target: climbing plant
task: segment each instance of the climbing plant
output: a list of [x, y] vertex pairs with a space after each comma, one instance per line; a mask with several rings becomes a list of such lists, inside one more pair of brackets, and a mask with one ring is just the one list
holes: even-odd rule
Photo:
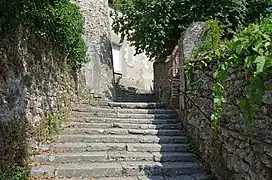
[[171, 53], [181, 34], [188, 26], [190, 24], [195, 21], [205, 21], [209, 19], [217, 18], [222, 25], [224, 32], [223, 36], [231, 39], [234, 33], [241, 27], [243, 27], [254, 21], [265, 9], [272, 0], [147, 0], [115, 0], [114, 3], [115, 13], [111, 14], [114, 20], [113, 25], [114, 32], [121, 34], [123, 38], [126, 37], [136, 49], [136, 54], [145, 52], [151, 60], [158, 60]]
[[[204, 42], [192, 59], [187, 63], [186, 68], [191, 70], [196, 68], [201, 69], [207, 69], [207, 64], [212, 65], [213, 77], [214, 82], [213, 89], [213, 112], [211, 118], [215, 130], [219, 130], [220, 121], [220, 117], [223, 110], [221, 106], [226, 102], [227, 92], [223, 84], [231, 68], [240, 68], [245, 70], [250, 76], [250, 82], [245, 91], [244, 97], [239, 103], [242, 110], [248, 134], [251, 133], [254, 113], [261, 104], [262, 95], [267, 91], [272, 91], [272, 84], [264, 84], [271, 78], [272, 72], [272, 46], [271, 42], [272, 38], [272, 15], [268, 15], [267, 17], [261, 18], [260, 23], [251, 24], [227, 43], [216, 41], [220, 36], [220, 34], [217, 27], [218, 23], [210, 23], [210, 27], [214, 27], [206, 30], [215, 32], [211, 32], [204, 38]], [[215, 37], [209, 36], [209, 34], [215, 35]], [[210, 47], [206, 45], [210, 43]]]
[[83, 17], [78, 7], [68, 0], [45, 0], [41, 1], [29, 0], [0, 0], [0, 33], [2, 38], [9, 33], [13, 33], [20, 27], [30, 32], [29, 34], [33, 35], [41, 42], [53, 48], [51, 49], [57, 50], [60, 54], [66, 58], [73, 69], [80, 68], [85, 61], [86, 46], [82, 38], [83, 28]]

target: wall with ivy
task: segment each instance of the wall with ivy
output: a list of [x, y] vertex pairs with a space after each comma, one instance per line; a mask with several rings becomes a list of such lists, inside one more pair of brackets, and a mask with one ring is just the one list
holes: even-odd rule
[[88, 94], [85, 84], [84, 75], [82, 71], [74, 71], [69, 64], [57, 53], [50, 50], [42, 43], [33, 40], [29, 41], [28, 33], [22, 29], [15, 34], [7, 36], [0, 41], [0, 70], [1, 74], [0, 79], [0, 87], [1, 91], [0, 96], [0, 148], [0, 179], [12, 179], [13, 173], [17, 170], [22, 170], [21, 168], [27, 167], [29, 155], [37, 150], [40, 143], [51, 140], [51, 137], [57, 133], [61, 122], [68, 120], [70, 115], [72, 103], [77, 102], [82, 99], [87, 98]]
[[[241, 103], [246, 98], [251, 98], [247, 93], [250, 85], [255, 74], [249, 71], [248, 67], [244, 65], [228, 67], [226, 75], [220, 83], [225, 91], [215, 91], [215, 85], [217, 81], [215, 74], [221, 64], [228, 60], [225, 55], [221, 62], [219, 57], [215, 61], [214, 56], [218, 57], [218, 52], [211, 50], [219, 46], [204, 47], [204, 49], [210, 48], [210, 51], [201, 52], [202, 46], [197, 42], [201, 41], [205, 45], [212, 45], [205, 40], [205, 26], [200, 29], [196, 23], [187, 30], [181, 40], [182, 54], [192, 54], [192, 50], [197, 50], [195, 55], [191, 56], [187, 56], [186, 63], [186, 91], [183, 95], [186, 100], [186, 105], [181, 114], [186, 116], [182, 119], [188, 133], [194, 140], [200, 155], [205, 163], [219, 179], [225, 180], [256, 179], [262, 179], [267, 180], [272, 178], [272, 115], [272, 100], [271, 96], [272, 92], [269, 88], [271, 85], [271, 76], [269, 76], [270, 69], [265, 70], [269, 79], [262, 79], [264, 83], [259, 83], [256, 88], [262, 87], [262, 84], [266, 87], [260, 97], [257, 106], [252, 103], [255, 109], [250, 112], [252, 120], [250, 125], [246, 118], [244, 109]], [[259, 37], [261, 31], [256, 28], [254, 32], [247, 29], [245, 33], [252, 34], [248, 37]], [[237, 61], [238, 63], [239, 52], [250, 52], [249, 55], [255, 55], [254, 51], [237, 51]], [[247, 37], [242, 33], [235, 38], [246, 40]], [[211, 33], [213, 42], [217, 42], [215, 38], [220, 36]], [[213, 118], [216, 114], [219, 107], [220, 113], [219, 119]], [[268, 52], [267, 67], [269, 67], [270, 61]], [[250, 47], [251, 44], [247, 43], [247, 45], [235, 47]], [[225, 98], [220, 107], [217, 103]], [[208, 56], [210, 52], [215, 52], [213, 56]], [[271, 44], [262, 41], [268, 46]], [[193, 49], [190, 44], [195, 44]], [[266, 47], [259, 44], [259, 47]], [[258, 44], [263, 43], [258, 40]], [[213, 27], [211, 23], [209, 27]], [[255, 68], [260, 65], [252, 67]], [[270, 41], [268, 37], [267, 41]]]
[[101, 0], [71, 2], [67, 0], [45, 1], [13, 0], [9, 1], [0, 1], [1, 16], [0, 21], [0, 179], [27, 179], [27, 170], [29, 156], [37, 151], [42, 142], [51, 142], [51, 137], [57, 134], [61, 123], [69, 119], [72, 105], [80, 101], [90, 98], [90, 93], [95, 93], [110, 99], [113, 94], [113, 73], [111, 53], [109, 17], [107, 1]]

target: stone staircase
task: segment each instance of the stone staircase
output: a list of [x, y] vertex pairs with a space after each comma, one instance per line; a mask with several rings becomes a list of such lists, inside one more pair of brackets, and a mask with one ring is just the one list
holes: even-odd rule
[[127, 88], [120, 86], [116, 86], [115, 89], [116, 94], [115, 99], [116, 102], [159, 102], [159, 100], [155, 95], [148, 93], [139, 93], [137, 89], [131, 88]]
[[162, 103], [138, 103], [110, 102], [110, 103], [98, 106], [92, 106], [89, 104], [81, 104], [74, 108], [72, 121], [63, 124], [63, 128], [60, 134], [54, 139], [54, 143], [42, 146], [42, 153], [32, 158], [36, 165], [31, 170], [31, 176], [35, 179], [65, 179], [75, 180], [79, 179], [94, 180], [203, 180], [208, 178], [203, 171], [196, 155], [188, 152], [187, 148], [188, 140], [177, 117], [177, 113]]

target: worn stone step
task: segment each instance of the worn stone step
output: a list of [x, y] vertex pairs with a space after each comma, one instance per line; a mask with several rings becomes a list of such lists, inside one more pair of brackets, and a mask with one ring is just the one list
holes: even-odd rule
[[107, 104], [111, 107], [129, 108], [140, 109], [146, 109], [144, 108], [152, 109], [167, 108], [167, 103], [150, 102], [148, 103], [143, 102], [141, 103], [125, 102], [110, 102]]
[[73, 111], [79, 112], [83, 112], [100, 113], [98, 112], [107, 113], [119, 113], [136, 114], [169, 114], [176, 113], [176, 110], [172, 109], [130, 109], [124, 108], [126, 109], [116, 108], [105, 108], [93, 107], [89, 105], [85, 104], [83, 105], [78, 106], [74, 108], [73, 107]]
[[82, 100], [79, 102], [75, 104], [75, 106], [88, 105], [94, 107], [102, 107], [106, 108], [109, 107], [108, 103], [109, 101], [102, 100], [96, 99], [91, 99], [87, 100]]
[[151, 129], [146, 130], [138, 129], [126, 129], [114, 128], [106, 129], [88, 128], [68, 128], [63, 130], [62, 130], [60, 134], [64, 134], [71, 135], [76, 134], [74, 135], [82, 134], [87, 135], [106, 134], [127, 135], [133, 134], [136, 135], [148, 135], [167, 136], [174, 136], [185, 135], [184, 131], [182, 130], [163, 130], [165, 129], [155, 130]]
[[95, 117], [97, 118], [91, 117], [76, 117], [78, 118], [73, 118], [72, 122], [78, 122], [95, 123], [122, 123], [139, 124], [169, 124], [180, 123], [180, 120], [176, 119], [178, 118], [168, 119], [153, 119], [155, 118], [147, 119], [148, 118], [142, 119], [134, 119], [116, 118], [107, 118]]
[[[204, 173], [200, 173], [198, 174], [185, 175], [175, 176], [142, 176], [118, 177], [113, 177], [97, 178], [94, 180], [207, 180], [210, 178]], [[58, 180], [78, 180], [77, 178], [58, 178]], [[79, 179], [82, 180], [90, 180], [90, 178], [83, 179]]]
[[115, 113], [99, 112], [95, 113], [89, 112], [82, 112], [74, 111], [72, 112], [72, 116], [73, 118], [84, 117], [89, 116], [94, 118], [95, 117], [103, 117], [120, 118], [126, 118], [139, 119], [143, 119], [147, 118], [152, 119], [167, 119], [178, 118], [178, 117], [177, 113], [165, 114], [137, 114], [130, 113], [132, 114], [126, 113]]
[[60, 135], [56, 137], [55, 136], [54, 141], [59, 142], [74, 142], [93, 143], [185, 143], [188, 141], [187, 137], [183, 136], [164, 136], [156, 137], [158, 136], [138, 135]]
[[123, 162], [117, 163], [113, 162], [109, 163], [72, 163], [62, 164], [55, 166], [50, 167], [48, 166], [45, 168], [41, 166], [33, 167], [30, 174], [31, 176], [35, 176], [37, 177], [46, 174], [50, 176], [54, 175], [56, 177], [69, 177], [67, 178], [76, 177], [87, 178], [94, 177], [92, 178], [103, 177], [114, 177], [135, 176], [139, 176], [160, 175], [169, 176], [186, 175], [190, 175], [203, 172], [198, 163], [186, 162], [181, 163], [179, 162], [168, 162], [164, 163], [156, 162], [146, 162], [142, 161], [140, 162]]
[[151, 153], [147, 152], [137, 152], [117, 151], [113, 152], [115, 151], [108, 152], [104, 151], [105, 152], [91, 152], [69, 153], [64, 153], [49, 155], [40, 155], [33, 157], [32, 158], [33, 161], [41, 163], [65, 163], [98, 162], [110, 162], [133, 161], [144, 161], [165, 162], [191, 162], [196, 161], [198, 160], [197, 156], [191, 153], [173, 152], [155, 152]]
[[132, 102], [160, 102], [159, 99], [153, 96], [138, 96], [132, 95], [125, 93], [121, 93], [123, 94], [117, 94], [114, 100], [116, 102], [118, 102], [118, 100], [124, 100], [119, 102], [130, 102], [132, 101], [127, 101], [129, 100], [133, 100]]
[[171, 143], [163, 144], [164, 143], [156, 144], [151, 144], [133, 143], [129, 143], [126, 145], [127, 151], [132, 152], [186, 152], [187, 150], [188, 145], [184, 143], [182, 144]]
[[209, 180], [209, 177], [204, 173], [200, 173], [198, 174], [185, 175], [173, 176], [146, 176], [128, 177], [119, 177], [113, 178], [115, 177], [103, 178], [99, 178], [95, 180]]
[[68, 123], [63, 123], [62, 126], [64, 128], [97, 128], [101, 129], [112, 128], [131, 129], [165, 129], [163, 130], [172, 129], [182, 129], [182, 127], [181, 123], [165, 124], [160, 124], [156, 125], [150, 124], [141, 124], [123, 123], [90, 123], [72, 122], [66, 122]]
[[88, 152], [107, 151], [118, 151], [139, 152], [186, 152], [187, 150], [187, 144], [157, 144], [153, 144], [131, 143], [82, 143], [78, 142], [80, 143], [59, 143], [48, 145], [44, 145], [41, 149], [42, 151], [47, 152]]
[[117, 97], [113, 100], [116, 102], [131, 102], [135, 103], [136, 102], [142, 103], [157, 102], [155, 101], [160, 102], [160, 100], [152, 98], [143, 98], [127, 97], [125, 98], [121, 97]]

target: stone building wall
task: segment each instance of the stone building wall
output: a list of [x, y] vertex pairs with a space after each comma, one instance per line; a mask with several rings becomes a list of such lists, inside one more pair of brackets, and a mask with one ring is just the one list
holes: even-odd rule
[[91, 93], [96, 97], [100, 97], [107, 100], [112, 100], [114, 95], [114, 79], [113, 68], [112, 53], [111, 40], [110, 27], [108, 5], [108, 0], [75, 0], [74, 3], [78, 5], [82, 12], [85, 19], [84, 34], [84, 38], [86, 43], [88, 47], [87, 54], [87, 58], [89, 61], [85, 67], [85, 73], [87, 85], [91, 89]]
[[[122, 42], [120, 42], [122, 36], [115, 34], [113, 30], [111, 30], [111, 41], [115, 46], [119, 46], [120, 48], [120, 54], [119, 58], [121, 65], [122, 72], [117, 72], [115, 73], [116, 83], [121, 86], [135, 88], [140, 93], [149, 93], [153, 91], [153, 62], [149, 61], [147, 57], [146, 57], [144, 53], [138, 55], [134, 55], [136, 51], [134, 47], [130, 46], [128, 41], [126, 39]], [[112, 23], [112, 18], [110, 18], [110, 23]], [[112, 11], [111, 7], [109, 10]]]
[[[220, 133], [215, 133], [211, 127], [211, 123], [210, 119], [213, 105], [212, 98], [212, 87], [213, 83], [212, 76], [212, 72], [207, 71], [203, 73], [199, 71], [193, 72], [194, 76], [200, 77], [200, 87], [191, 86], [187, 79], [185, 90], [187, 95], [186, 102], [185, 108], [181, 112], [183, 118], [181, 118], [189, 135], [194, 139], [200, 155], [205, 162], [210, 166], [212, 170], [220, 180], [268, 180], [272, 179], [272, 102], [272, 92], [267, 92], [262, 99], [263, 104], [254, 117], [254, 122], [251, 137], [246, 132], [245, 123], [243, 119], [242, 112], [238, 103], [244, 96], [245, 87], [248, 85], [250, 76], [244, 69], [234, 69], [230, 71], [228, 79], [225, 83], [225, 87], [228, 92], [227, 102], [223, 108], [224, 110], [221, 119]], [[201, 25], [197, 23], [191, 26], [185, 33], [181, 40], [182, 44], [182, 51], [183, 57], [189, 57], [195, 47], [199, 45], [201, 32]], [[268, 86], [272, 82], [267, 82]]]

